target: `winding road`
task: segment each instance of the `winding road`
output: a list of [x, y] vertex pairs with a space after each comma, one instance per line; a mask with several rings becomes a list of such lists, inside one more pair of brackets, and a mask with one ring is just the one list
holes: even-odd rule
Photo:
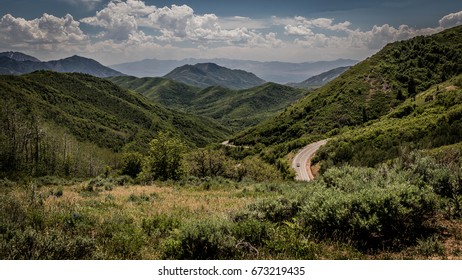
[[299, 181], [309, 181], [315, 179], [311, 171], [311, 165], [310, 161], [313, 156], [318, 149], [323, 145], [327, 143], [327, 140], [322, 140], [317, 142], [310, 144], [305, 147], [297, 153], [292, 162], [292, 167], [296, 172], [297, 175], [295, 179]]

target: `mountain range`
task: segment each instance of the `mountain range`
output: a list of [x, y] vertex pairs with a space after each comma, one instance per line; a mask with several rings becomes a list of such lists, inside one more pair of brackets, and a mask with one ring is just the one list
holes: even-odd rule
[[305, 62], [301, 63], [280, 62], [276, 61], [270, 62], [263, 62], [247, 60], [241, 60], [217, 58], [213, 59], [197, 59], [191, 58], [180, 60], [169, 60], [147, 59], [141, 61], [112, 65], [110, 67], [125, 74], [138, 77], [160, 77], [165, 75], [178, 67], [188, 64], [192, 65], [200, 63], [214, 63], [226, 68], [235, 69], [239, 69], [253, 73], [257, 76], [266, 81], [274, 82], [283, 84], [291, 82], [299, 82], [311, 77], [338, 67], [347, 66], [352, 66], [359, 61], [347, 59], [341, 59], [330, 61]]
[[34, 57], [16, 52], [4, 52], [0, 54], [0, 74], [12, 74], [16, 75], [21, 74], [25, 74], [40, 70], [49, 70], [59, 72], [76, 72], [88, 74], [98, 77], [120, 76], [125, 74], [104, 66], [95, 60], [78, 56], [74, 56], [63, 59], [43, 62]]

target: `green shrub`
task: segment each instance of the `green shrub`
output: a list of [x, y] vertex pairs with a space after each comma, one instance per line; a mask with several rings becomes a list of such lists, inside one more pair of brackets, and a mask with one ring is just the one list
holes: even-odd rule
[[165, 237], [169, 235], [173, 230], [179, 228], [181, 224], [181, 220], [173, 214], [159, 214], [151, 218], [147, 218], [142, 220], [142, 224], [141, 226], [144, 232], [147, 236], [160, 237]]
[[230, 225], [224, 221], [211, 219], [213, 220], [209, 220], [191, 221], [186, 223], [182, 227], [163, 242], [162, 246], [162, 259], [234, 259], [237, 253], [237, 242], [232, 233]]
[[28, 227], [24, 230], [15, 230], [8, 233], [8, 238], [0, 238], [0, 259], [7, 259], [40, 260], [63, 260], [70, 259], [74, 260], [83, 259], [91, 259], [95, 246], [95, 241], [91, 238], [80, 236], [74, 236], [70, 238], [60, 231], [52, 229], [45, 231], [38, 231], [35, 229]]
[[266, 199], [250, 205], [243, 211], [235, 215], [234, 220], [239, 221], [245, 220], [249, 218], [254, 218], [261, 221], [265, 220], [277, 223], [290, 220], [299, 212], [300, 208], [300, 203], [298, 200], [294, 200], [285, 198], [280, 198], [274, 199]]
[[428, 189], [423, 189], [407, 184], [395, 184], [383, 188], [379, 187], [364, 188], [351, 192], [346, 192], [333, 188], [314, 187], [304, 203], [300, 216], [301, 223], [308, 233], [312, 233], [321, 238], [332, 238], [351, 242], [359, 248], [369, 248], [379, 246], [400, 246], [409, 242], [415, 242], [416, 238], [422, 234], [428, 219], [434, 215], [437, 208], [436, 196]]
[[121, 174], [130, 176], [132, 178], [136, 178], [138, 175], [142, 170], [142, 162], [143, 158], [142, 154], [141, 154], [137, 152], [132, 152], [130, 153], [125, 153], [123, 156], [122, 161]]
[[141, 250], [145, 243], [144, 235], [141, 228], [134, 224], [133, 219], [123, 214], [115, 214], [112, 218], [105, 221], [102, 224], [97, 235], [97, 239], [100, 244], [103, 251], [101, 257], [105, 259], [141, 259]]
[[319, 256], [322, 251], [322, 247], [316, 241], [305, 236], [295, 223], [287, 222], [273, 229], [267, 238], [264, 249], [277, 258], [286, 259], [307, 259], [311, 260], [315, 259], [319, 259]]

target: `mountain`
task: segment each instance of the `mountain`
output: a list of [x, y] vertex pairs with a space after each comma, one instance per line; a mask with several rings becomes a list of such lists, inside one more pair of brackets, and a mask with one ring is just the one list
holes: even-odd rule
[[300, 88], [311, 89], [318, 88], [324, 85], [333, 80], [350, 68], [349, 66], [344, 66], [346, 67], [339, 67], [320, 74], [315, 76], [313, 76], [302, 82], [298, 83], [290, 83], [287, 85], [294, 87]]
[[93, 76], [100, 77], [104, 77], [119, 76], [124, 75], [122, 73], [105, 66], [96, 61], [92, 59], [87, 58], [74, 55], [74, 56], [63, 59], [46, 62], [48, 63], [46, 64], [51, 66], [52, 70], [59, 72], [75, 72], [89, 74]]
[[242, 89], [254, 87], [266, 82], [253, 74], [242, 70], [232, 70], [213, 63], [201, 63], [194, 65], [185, 65], [175, 69], [166, 75], [164, 77], [193, 86], [204, 88], [211, 86], [221, 86], [233, 89]]
[[88, 74], [98, 77], [120, 76], [124, 74], [102, 65], [98, 62], [94, 60], [78, 56], [74, 56], [64, 59], [45, 62], [42, 62], [37, 59], [21, 53], [6, 52], [2, 57], [0, 54], [0, 74], [14, 74], [16, 75], [29, 73], [40, 70], [49, 70], [59, 72], [76, 72]]
[[[231, 141], [238, 145], [254, 145], [258, 143], [270, 147], [265, 151], [267, 158], [271, 161], [309, 143], [314, 140], [341, 135], [344, 131], [361, 125], [367, 126], [384, 116], [393, 112], [398, 115], [414, 114], [414, 100], [417, 94], [433, 88], [437, 89], [438, 85], [462, 73], [462, 25], [431, 36], [419, 36], [409, 40], [389, 44], [376, 54], [349, 69], [333, 81], [311, 93], [280, 114], [238, 135]], [[408, 131], [401, 136], [396, 143], [405, 142], [408, 135]], [[402, 108], [401, 104], [410, 99], [412, 100], [410, 107]], [[440, 102], [450, 102], [454, 96]], [[455, 102], [460, 103], [461, 99], [456, 97]], [[457, 120], [462, 114], [455, 114]], [[385, 145], [393, 145], [392, 142]]]
[[296, 101], [305, 95], [305, 91], [298, 89], [273, 83], [266, 83], [262, 85], [248, 89], [242, 90], [234, 90], [218, 86], [209, 87], [201, 90], [201, 89], [164, 78], [139, 78], [127, 76], [108, 78], [113, 82], [121, 86], [138, 92], [153, 100], [171, 108], [199, 115], [211, 117], [234, 131], [238, 131], [258, 123], [268, 118]]
[[230, 69], [241, 69], [245, 71], [253, 73], [264, 80], [283, 84], [291, 82], [298, 82], [310, 77], [338, 67], [347, 66], [352, 66], [359, 61], [346, 59], [340, 59], [332, 61], [322, 61], [312, 62], [294, 63], [273, 61], [271, 62], [263, 62], [247, 60], [237, 60], [220, 58], [210, 59], [196, 59], [191, 58], [180, 60], [169, 60], [147, 59], [141, 61], [112, 65], [110, 67], [126, 74], [138, 77], [156, 77], [163, 76], [176, 68], [187, 64], [191, 65], [201, 63], [214, 63]]
[[16, 61], [25, 61], [40, 62], [40, 60], [36, 58], [26, 54], [18, 52], [8, 51], [9, 52], [4, 52], [0, 53], [0, 57], [6, 57], [12, 59]]

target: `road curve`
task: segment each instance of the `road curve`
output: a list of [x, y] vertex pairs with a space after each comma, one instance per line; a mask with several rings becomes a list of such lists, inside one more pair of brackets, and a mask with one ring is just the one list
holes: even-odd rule
[[292, 162], [292, 167], [296, 172], [297, 176], [296, 176], [295, 180], [302, 181], [309, 181], [315, 179], [311, 171], [311, 166], [310, 161], [313, 156], [318, 149], [323, 145], [327, 143], [327, 140], [322, 140], [317, 142], [309, 144], [297, 153]]

